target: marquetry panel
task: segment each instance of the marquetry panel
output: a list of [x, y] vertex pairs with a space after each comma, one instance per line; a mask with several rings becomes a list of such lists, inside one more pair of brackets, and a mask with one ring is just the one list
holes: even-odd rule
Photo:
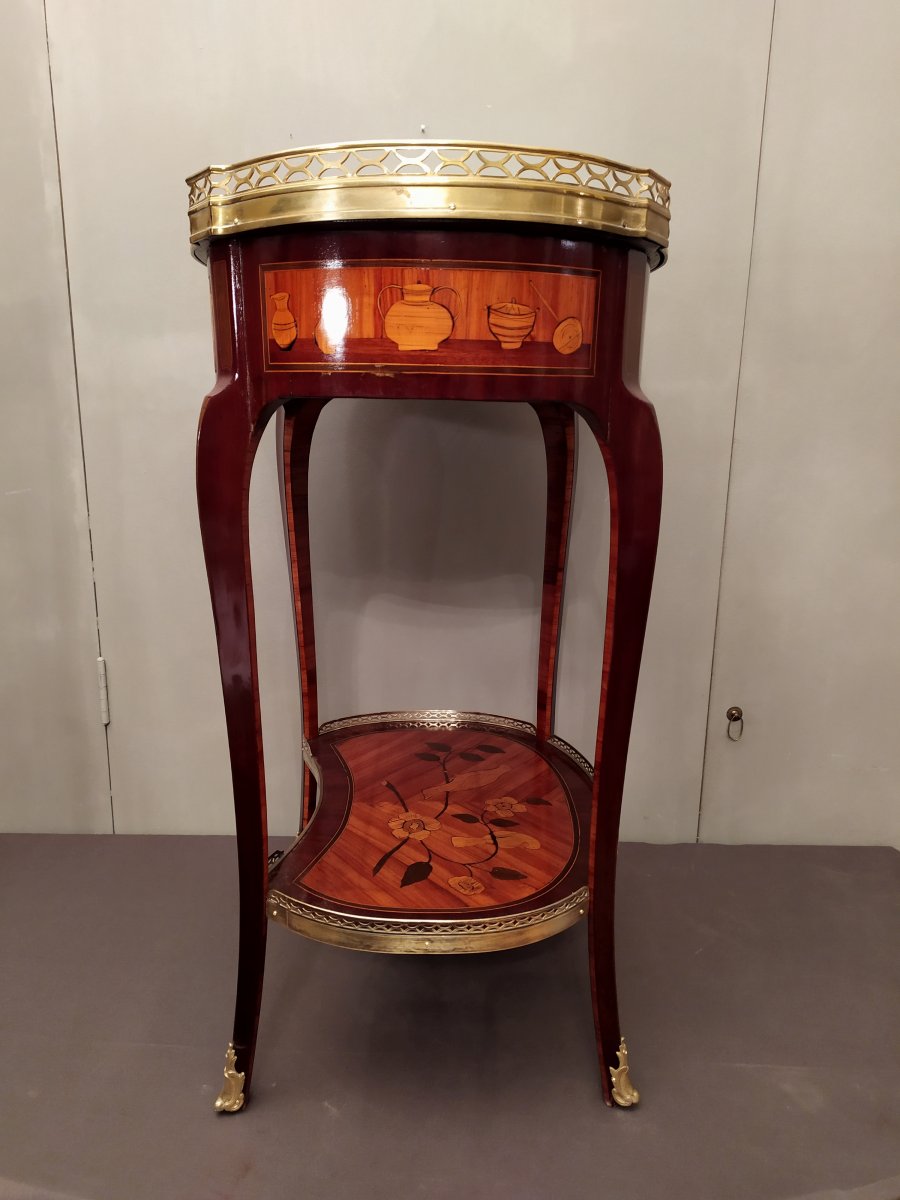
[[532, 748], [498, 734], [458, 728], [436, 735], [426, 730], [398, 730], [358, 735], [342, 742], [337, 750], [349, 776], [353, 799], [345, 824], [331, 846], [301, 877], [305, 890], [333, 901], [380, 909], [450, 912], [496, 906], [539, 896], [569, 870], [580, 837], [573, 808], [553, 768]]
[[261, 302], [264, 320], [264, 359], [267, 370], [355, 370], [383, 366], [403, 370], [489, 374], [593, 375], [600, 273], [590, 270], [575, 271], [544, 264], [482, 264], [426, 260], [314, 264], [278, 264], [261, 270]]

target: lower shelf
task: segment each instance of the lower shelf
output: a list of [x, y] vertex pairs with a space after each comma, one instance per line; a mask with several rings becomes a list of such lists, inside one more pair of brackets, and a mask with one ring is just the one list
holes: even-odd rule
[[522, 721], [482, 714], [432, 710], [425, 712], [381, 713], [330, 722], [304, 750], [318, 787], [316, 812], [298, 839], [271, 870], [267, 906], [268, 917], [311, 938], [357, 949], [394, 953], [472, 953], [520, 946], [562, 931], [586, 914], [588, 855], [592, 784], [590, 764], [558, 738], [540, 742], [533, 727]]

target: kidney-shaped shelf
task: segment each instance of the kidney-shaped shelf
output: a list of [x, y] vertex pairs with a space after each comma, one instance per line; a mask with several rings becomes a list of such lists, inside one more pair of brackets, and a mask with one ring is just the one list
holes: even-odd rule
[[454, 953], [496, 950], [537, 941], [572, 925], [586, 912], [591, 790], [591, 765], [559, 738], [539, 742], [533, 726], [515, 719], [432, 710], [425, 713], [377, 714], [331, 722], [309, 744], [304, 753], [318, 784], [315, 814], [291, 849], [272, 867], [267, 900], [268, 917], [312, 938], [362, 950], [410, 953]]

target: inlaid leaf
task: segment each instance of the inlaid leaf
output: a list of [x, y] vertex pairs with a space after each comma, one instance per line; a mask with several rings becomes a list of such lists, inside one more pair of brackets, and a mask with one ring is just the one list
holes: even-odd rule
[[488, 824], [502, 828], [512, 828], [517, 827], [519, 823], [513, 820], [505, 818], [496, 818], [489, 821]]
[[442, 742], [425, 742], [426, 746], [431, 750], [443, 753], [447, 753], [452, 749], [450, 745]]
[[525, 879], [526, 875], [518, 871], [512, 869], [501, 867], [493, 867], [490, 872], [492, 876], [498, 879], [509, 880], [516, 880]]
[[474, 762], [480, 762], [484, 761], [483, 756], [469, 751], [460, 752], [459, 757], [467, 761]]
[[406, 869], [401, 880], [400, 886], [405, 887], [426, 880], [430, 875], [432, 871], [432, 863], [429, 861], [418, 861], [409, 865]]
[[550, 806], [551, 802], [542, 797], [532, 796], [528, 797], [525, 797], [524, 802], [531, 805], [537, 805]]
[[492, 843], [490, 835], [480, 835], [476, 836], [464, 835], [453, 835], [451, 838], [452, 845], [457, 848], [463, 848], [471, 846], [483, 846], [490, 847]]
[[499, 754], [504, 753], [503, 749], [493, 745], [487, 744], [480, 744], [475, 748], [486, 754]]
[[518, 847], [528, 849], [539, 849], [541, 845], [539, 840], [527, 834], [520, 832], [511, 832], [499, 831], [495, 836], [499, 844], [499, 848], [502, 850]]
[[424, 761], [439, 762], [440, 760], [440, 755], [428, 752], [418, 752], [416, 755], [417, 758]]
[[428, 802], [434, 800], [443, 801], [444, 795], [449, 792], [479, 789], [493, 783], [499, 777], [507, 773], [509, 769], [501, 765], [491, 769], [480, 771], [466, 771], [454, 776], [449, 782], [424, 789], [421, 794], [423, 801]]
[[478, 818], [468, 813], [455, 813], [451, 814], [456, 819], [462, 822], [471, 824], [480, 822]]
[[383, 867], [393, 854], [395, 854], [400, 848], [406, 844], [409, 838], [404, 838], [399, 841], [381, 857], [372, 869], [372, 875], [375, 876]]

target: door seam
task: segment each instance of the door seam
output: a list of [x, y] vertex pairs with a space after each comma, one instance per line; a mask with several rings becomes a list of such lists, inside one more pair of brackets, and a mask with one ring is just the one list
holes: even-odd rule
[[704, 739], [695, 843], [700, 843], [704, 796], [706, 787], [713, 686], [716, 665], [724, 564], [732, 486], [737, 418], [744, 359], [744, 352], [754, 256], [762, 163], [766, 123], [777, 4], [778, 0], [773, 0], [762, 112], [761, 117], [756, 179], [744, 307], [736, 384], [725, 500], [711, 658], [705, 735]]
[[[70, 274], [69, 259], [56, 110], [47, 9], [47, 1], [43, 0], [42, 5], [47, 56], [47, 64], [55, 158], [56, 164], [68, 312], [78, 430], [86, 513], [95, 619], [98, 659], [103, 657], [93, 541], [89, 492], [85, 453], [82, 413]], [[103, 735], [106, 760], [108, 792], [112, 834], [116, 833], [112, 789], [108, 725], [104, 727]]]

